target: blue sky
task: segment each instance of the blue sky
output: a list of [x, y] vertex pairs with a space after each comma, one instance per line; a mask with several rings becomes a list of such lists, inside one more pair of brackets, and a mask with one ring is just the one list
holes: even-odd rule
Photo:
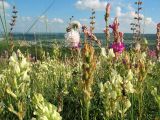
[[[82, 25], [83, 24], [89, 25], [89, 19], [88, 19], [91, 14], [91, 10], [93, 7], [96, 11], [96, 23], [95, 28], [96, 26], [95, 32], [103, 32], [103, 30], [105, 26], [104, 18], [105, 10], [105, 5], [109, 2], [110, 2], [112, 7], [111, 10], [110, 22], [111, 24], [115, 16], [118, 16], [120, 23], [120, 31], [127, 32], [131, 32], [129, 23], [133, 22], [134, 12], [136, 7], [134, 4], [134, 0], [6, 0], [6, 5], [5, 3], [6, 8], [8, 23], [10, 20], [11, 13], [12, 7], [12, 5], [16, 5], [17, 10], [19, 11], [18, 16], [17, 22], [14, 31], [17, 32], [26, 32], [29, 26], [33, 23], [36, 18], [40, 17], [40, 16], [44, 10], [48, 7], [50, 3], [54, 2], [53, 6], [49, 9], [49, 11], [40, 18], [37, 23], [30, 32], [45, 32], [46, 30], [46, 22], [47, 24], [47, 31], [50, 32], [65, 32], [65, 29], [68, 23], [71, 16], [74, 16], [74, 20], [80, 21]], [[143, 9], [142, 13], [143, 21], [142, 30], [146, 33], [155, 33], [156, 31], [156, 25], [160, 20], [160, 13], [159, 15], [160, 7], [160, 0], [142, 0], [144, 4], [143, 5]]]

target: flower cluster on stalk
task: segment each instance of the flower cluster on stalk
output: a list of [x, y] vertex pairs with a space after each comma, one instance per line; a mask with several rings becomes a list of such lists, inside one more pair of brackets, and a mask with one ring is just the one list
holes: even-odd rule
[[71, 21], [68, 27], [67, 27], [65, 36], [66, 42], [66, 46], [67, 46], [74, 49], [75, 47], [75, 49], [80, 47], [80, 31], [81, 25], [79, 21]]
[[41, 120], [62, 120], [62, 118], [58, 112], [57, 113], [57, 108], [53, 105], [45, 100], [41, 94], [34, 94], [33, 98], [32, 102], [33, 100], [34, 109], [35, 109], [33, 114], [37, 117], [36, 118], [32, 118], [32, 120], [38, 120], [36, 119]]
[[131, 107], [131, 103], [128, 97], [128, 94], [136, 92], [135, 91], [135, 89], [133, 87], [132, 83], [131, 83], [133, 78], [133, 74], [131, 70], [129, 70], [127, 76], [123, 77], [114, 70], [112, 70], [110, 80], [104, 83], [105, 84], [101, 83], [99, 84], [101, 95], [106, 112], [106, 116], [109, 118], [115, 115], [116, 112], [118, 112], [122, 115], [123, 113], [123, 116], [130, 107]]
[[121, 32], [119, 32], [118, 28], [119, 30], [119, 24], [117, 16], [114, 20], [113, 24], [108, 26], [111, 28], [112, 28], [113, 31], [114, 41], [111, 46], [111, 47], [114, 51], [116, 54], [120, 54], [124, 51], [125, 47], [123, 41], [123, 33]]
[[10, 48], [11, 46], [10, 51], [11, 53], [13, 50], [14, 45], [13, 40], [13, 32], [12, 34], [13, 30], [13, 29], [16, 23], [17, 15], [18, 11], [17, 11], [15, 6], [13, 6], [12, 14], [12, 18], [10, 24], [10, 29], [9, 33], [10, 39]]
[[89, 103], [92, 97], [92, 87], [91, 89], [93, 82], [93, 75], [96, 65], [95, 57], [94, 54], [94, 50], [93, 46], [89, 45], [91, 44], [86, 43], [85, 42], [84, 47], [82, 50], [83, 63], [82, 67], [83, 73], [82, 79], [83, 83], [82, 87], [83, 85], [84, 97], [84, 101], [87, 103]]

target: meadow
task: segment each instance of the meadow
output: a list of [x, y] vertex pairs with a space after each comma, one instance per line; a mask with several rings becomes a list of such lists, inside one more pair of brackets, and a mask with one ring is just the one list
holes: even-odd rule
[[[0, 22], [2, 23], [3, 33], [3, 40], [0, 41], [0, 120], [83, 120], [160, 120], [160, 24], [157, 24], [157, 34], [142, 34], [141, 29], [141, 22], [142, 18], [140, 13], [142, 2], [139, 0], [135, 3], [137, 6], [137, 10], [135, 13], [135, 23], [131, 23], [133, 34], [129, 34], [119, 31], [119, 27], [120, 25], [118, 17], [115, 17], [112, 24], [109, 24], [110, 16], [111, 4], [107, 2], [106, 11], [104, 19], [106, 23], [104, 33], [95, 33], [95, 12], [93, 8], [90, 19], [90, 26], [82, 25], [71, 17], [69, 24], [66, 29], [66, 33], [54, 34], [40, 34], [32, 33], [27, 35], [14, 33], [13, 30], [15, 26], [18, 12], [14, 5], [11, 18], [10, 28], [8, 31], [5, 15], [6, 15], [3, 0], [2, 3], [2, 11], [3, 15], [0, 14]], [[36, 23], [39, 18], [30, 26], [27, 32], [29, 32]], [[50, 5], [43, 14], [51, 7]]]
[[[71, 52], [68, 48], [68, 53], [63, 51], [64, 48], [57, 44], [54, 44], [52, 50], [52, 56], [46, 53], [45, 57], [40, 60], [32, 62], [29, 59], [28, 55], [23, 55], [19, 50], [15, 53], [14, 51], [12, 55], [8, 60], [1, 61], [0, 88], [1, 93], [0, 95], [1, 101], [0, 118], [7, 120], [20, 120], [24, 119], [27, 120], [31, 119], [50, 120], [58, 120], [62, 119], [69, 120], [71, 119], [76, 120], [87, 119], [86, 114], [90, 120], [123, 119], [136, 120], [134, 119], [157, 120], [160, 118], [160, 95], [159, 97], [160, 89], [160, 63], [154, 58], [150, 56], [145, 52], [136, 53], [135, 51], [126, 51], [121, 55], [119, 59], [115, 59], [114, 51], [110, 51], [107, 55], [99, 52], [95, 53], [93, 48], [88, 44], [83, 48], [79, 54], [73, 51]], [[89, 53], [84, 54], [84, 49], [91, 49]]]

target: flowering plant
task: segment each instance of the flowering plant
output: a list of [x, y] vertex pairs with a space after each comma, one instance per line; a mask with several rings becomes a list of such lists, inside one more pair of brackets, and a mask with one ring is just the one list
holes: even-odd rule
[[66, 44], [68, 45], [65, 45], [71, 48], [79, 48], [80, 46], [80, 35], [79, 31], [81, 27], [81, 24], [77, 21], [72, 21], [69, 25], [69, 27], [67, 29], [67, 33], [65, 34]]
[[114, 37], [114, 41], [112, 45], [111, 46], [111, 47], [115, 53], [121, 54], [125, 48], [125, 46], [123, 42], [123, 34], [124, 36], [123, 32], [119, 32], [118, 30], [119, 28], [119, 24], [117, 16], [114, 20], [113, 24], [108, 26], [111, 28], [112, 28]]

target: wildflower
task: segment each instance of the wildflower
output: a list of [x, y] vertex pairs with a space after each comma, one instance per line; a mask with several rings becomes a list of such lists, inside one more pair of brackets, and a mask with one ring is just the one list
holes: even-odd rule
[[125, 89], [127, 93], [134, 93], [134, 89], [133, 86], [129, 80], [125, 85]]
[[138, 43], [136, 43], [135, 48], [136, 51], [139, 52], [141, 48], [141, 45]]
[[111, 46], [112, 50], [113, 48], [114, 53], [122, 53], [125, 48], [125, 47], [123, 42], [114, 42]]
[[124, 34], [123, 32], [119, 32], [120, 41], [123, 42], [123, 38]]
[[79, 32], [72, 30], [71, 31], [65, 34], [65, 37], [67, 45], [68, 46], [72, 48], [79, 48], [80, 46], [79, 47], [80, 43], [80, 37]]
[[23, 74], [22, 80], [27, 81], [31, 78], [30, 77], [27, 72], [28, 71], [24, 71]]
[[49, 70], [48, 69], [47, 65], [44, 61], [41, 65], [41, 69], [45, 71]]
[[111, 28], [112, 28], [113, 32], [117, 31], [119, 27], [119, 24], [117, 16], [114, 20], [113, 24], [108, 26]]
[[12, 91], [10, 87], [9, 86], [6, 90], [6, 92], [14, 98], [17, 98], [17, 95]]
[[144, 51], [141, 55], [141, 59], [144, 60], [145, 60], [147, 56], [145, 52]]
[[27, 62], [26, 58], [22, 58], [22, 62], [20, 63], [20, 67], [23, 69], [28, 67], [29, 63]]
[[127, 77], [127, 81], [128, 79], [129, 81], [133, 79], [133, 74], [131, 70], [132, 69], [129, 69]]
[[146, 46], [148, 43], [147, 39], [145, 38], [144, 37], [143, 41]]
[[113, 49], [109, 49], [108, 56], [112, 58], [116, 57], [115, 56], [114, 51], [113, 53]]
[[106, 7], [106, 17], [109, 17], [111, 8], [111, 6], [109, 2]]
[[105, 48], [101, 48], [101, 55], [105, 57], [108, 57], [106, 56], [106, 52]]
[[72, 21], [69, 26], [70, 28], [78, 31], [79, 29], [80, 31], [81, 25], [79, 21], [78, 21]]
[[81, 24], [77, 21], [72, 21], [69, 26], [67, 30], [67, 33], [65, 35], [66, 42], [68, 47], [75, 48], [79, 48], [80, 46], [80, 35], [79, 31], [81, 27]]
[[156, 56], [156, 51], [154, 50], [150, 50], [149, 49], [148, 54], [150, 58], [155, 58]]
[[34, 94], [33, 100], [33, 104], [35, 109], [34, 114], [35, 115], [37, 116], [37, 119], [42, 120], [60, 120], [62, 119], [60, 115], [57, 111], [57, 108], [53, 105], [45, 100], [41, 94]]
[[99, 85], [100, 91], [100, 92], [104, 92], [104, 87], [102, 82], [101, 81]]
[[117, 97], [117, 92], [116, 91], [112, 91], [111, 94], [111, 98], [115, 100]]
[[20, 72], [20, 68], [18, 63], [17, 63], [13, 66], [15, 73], [19, 74]]
[[125, 106], [124, 113], [131, 107], [131, 103], [128, 98], [127, 100], [126, 98], [125, 102]]
[[82, 27], [82, 30], [87, 40], [88, 39], [94, 41], [98, 44], [99, 47], [101, 45], [101, 41], [97, 39], [97, 37], [93, 34], [91, 29], [89, 30], [84, 24]]
[[11, 58], [10, 56], [9, 61], [14, 63], [17, 62], [18, 58], [15, 52], [13, 52]]

